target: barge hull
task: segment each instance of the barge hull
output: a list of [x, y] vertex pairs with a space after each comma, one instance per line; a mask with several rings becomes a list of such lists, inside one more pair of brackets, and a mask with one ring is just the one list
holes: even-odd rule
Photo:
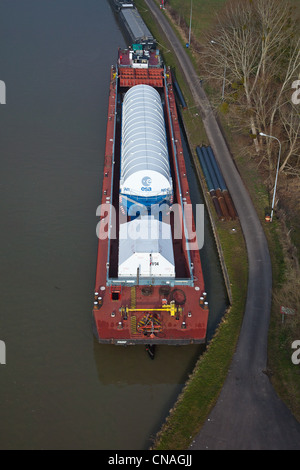
[[[195, 224], [192, 212], [182, 221], [183, 234], [181, 239], [172, 239], [175, 261], [176, 275], [174, 279], [150, 278], [122, 279], [118, 278], [118, 230], [114, 230], [114, 222], [118, 228], [120, 222], [119, 207], [119, 182], [121, 151], [121, 117], [122, 99], [127, 90], [135, 84], [135, 78], [140, 83], [153, 86], [160, 92], [164, 109], [164, 113], [172, 175], [174, 183], [174, 201], [184, 213], [186, 205], [191, 205], [189, 188], [181, 140], [180, 129], [170, 69], [157, 65], [143, 72], [128, 67], [126, 54], [119, 54], [119, 64], [111, 69], [103, 180], [100, 216], [97, 232], [99, 238], [93, 313], [93, 326], [95, 337], [99, 343], [121, 345], [152, 344], [184, 345], [205, 343], [208, 317], [209, 313], [201, 264], [199, 249], [187, 250], [190, 231], [195, 232]], [[114, 220], [114, 208], [117, 208], [116, 215]], [[186, 229], [186, 221], [190, 228]], [[153, 84], [153, 74], [156, 78]]]

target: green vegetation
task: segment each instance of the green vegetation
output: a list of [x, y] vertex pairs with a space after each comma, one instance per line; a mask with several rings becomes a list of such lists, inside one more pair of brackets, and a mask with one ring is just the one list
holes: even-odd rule
[[[192, 20], [191, 29], [194, 36], [198, 38], [202, 36], [203, 31], [207, 30], [211, 25], [217, 11], [218, 11], [222, 8], [226, 1], [227, 0], [210, 0], [209, 2], [206, 0], [198, 0], [193, 2], [192, 7]], [[178, 0], [170, 0], [166, 2], [168, 7], [170, 7], [177, 12], [179, 20], [181, 17], [185, 22], [188, 26], [190, 24], [190, 20], [191, 4], [190, 0], [186, 1]]]

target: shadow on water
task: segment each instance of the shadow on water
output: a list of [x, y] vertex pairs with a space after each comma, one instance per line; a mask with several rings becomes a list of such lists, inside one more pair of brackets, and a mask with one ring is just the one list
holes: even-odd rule
[[112, 384], [126, 385], [175, 384], [184, 384], [187, 379], [188, 375], [192, 372], [195, 362], [204, 349], [204, 345], [178, 346], [157, 346], [155, 354], [155, 359], [152, 361], [148, 355], [144, 345], [127, 346], [99, 345], [95, 339], [94, 344], [94, 357], [100, 382], [105, 385]]
[[[102, 386], [109, 386], [113, 389], [119, 389], [123, 403], [126, 403], [126, 410], [121, 406], [118, 412], [120, 424], [124, 426], [124, 432], [130, 421], [134, 427], [133, 434], [138, 432], [139, 426], [141, 426], [141, 436], [145, 436], [142, 448], [148, 449], [176, 400], [193, 369], [196, 361], [204, 349], [204, 345], [180, 346], [160, 346], [156, 347], [155, 359], [151, 360], [146, 351], [144, 346], [127, 346], [129, 347], [106, 345], [100, 345], [94, 340], [94, 358], [99, 380]], [[126, 440], [124, 436], [124, 443], [120, 446], [120, 442], [116, 448], [126, 448]], [[118, 403], [115, 408], [119, 408]]]

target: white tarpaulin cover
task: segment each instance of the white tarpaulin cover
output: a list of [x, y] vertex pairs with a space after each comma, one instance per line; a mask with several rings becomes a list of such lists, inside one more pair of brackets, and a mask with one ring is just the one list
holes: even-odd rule
[[122, 124], [121, 163], [120, 188], [120, 193], [142, 197], [152, 197], [169, 194], [173, 192], [166, 135], [164, 118], [161, 99], [159, 93], [152, 87], [148, 85], [136, 85], [128, 90], [123, 101]]
[[139, 269], [139, 277], [175, 277], [175, 266], [171, 230], [170, 225], [160, 221], [152, 216], [143, 216], [126, 223], [120, 225], [119, 236], [119, 252], [118, 277], [137, 277], [138, 267]]

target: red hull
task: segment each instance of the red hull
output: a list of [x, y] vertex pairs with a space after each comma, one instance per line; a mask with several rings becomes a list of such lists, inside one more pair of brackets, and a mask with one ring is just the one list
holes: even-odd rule
[[[117, 261], [118, 253], [118, 241], [108, 237], [99, 240], [95, 288], [95, 302], [93, 311], [94, 329], [95, 336], [100, 343], [106, 343], [127, 345], [134, 344], [168, 344], [177, 345], [197, 343], [205, 343], [209, 310], [207, 304], [199, 250], [186, 251], [186, 241], [184, 237], [179, 240], [173, 240], [174, 254], [176, 261], [176, 273], [175, 284], [170, 279], [170, 285], [142, 285], [142, 279], [138, 279], [130, 285], [118, 281], [113, 266]], [[123, 65], [119, 68], [112, 67], [111, 72], [103, 182], [101, 205], [108, 204], [118, 205], [118, 161], [120, 157], [118, 147], [118, 91], [141, 83], [153, 86], [160, 90], [164, 100], [168, 105], [166, 113], [166, 126], [169, 139], [170, 161], [175, 179], [175, 200], [179, 204], [191, 204], [175, 99], [170, 71], [156, 66], [154, 70], [134, 70]], [[109, 211], [98, 225], [107, 224]], [[190, 223], [195, 231], [194, 219]], [[192, 276], [188, 270], [192, 265]]]

